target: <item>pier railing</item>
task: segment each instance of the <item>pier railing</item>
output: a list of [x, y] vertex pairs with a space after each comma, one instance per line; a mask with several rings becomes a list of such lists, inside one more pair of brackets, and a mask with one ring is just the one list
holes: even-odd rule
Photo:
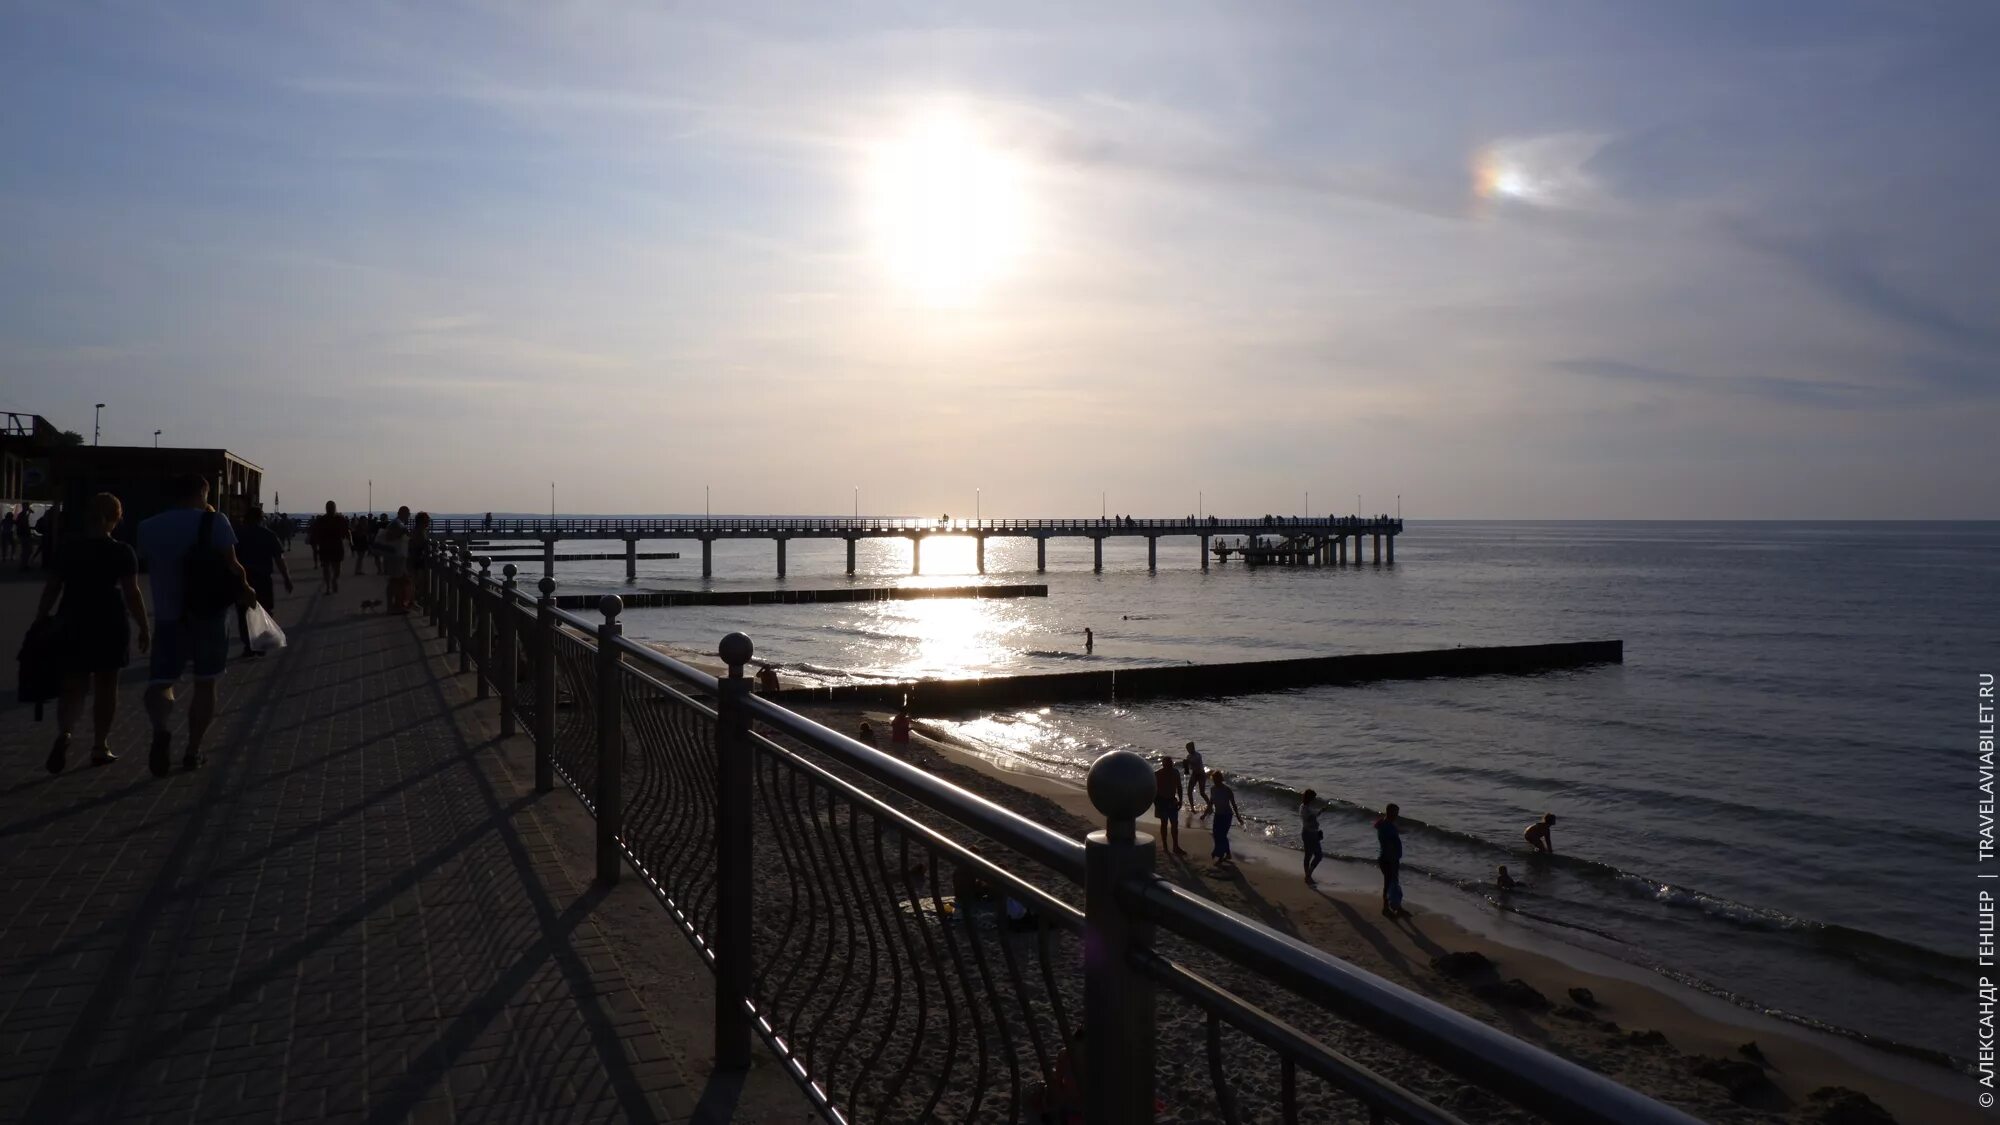
[[1684, 1125], [1693, 1118], [1174, 886], [1154, 874], [1155, 842], [1135, 828], [1152, 804], [1151, 764], [1127, 751], [1109, 753], [1090, 768], [1089, 793], [1106, 826], [1079, 842], [751, 693], [744, 670], [754, 655], [750, 639], [731, 633], [718, 648], [728, 674], [718, 677], [624, 638], [615, 595], [591, 619], [558, 609], [547, 577], [532, 600], [517, 588], [513, 564], [497, 579], [463, 550], [442, 544], [421, 575], [425, 609], [481, 696], [498, 695], [503, 730], [532, 733], [538, 789], [567, 785], [596, 817], [598, 880], [615, 883], [628, 867], [649, 887], [715, 974], [715, 1053], [720, 1067], [747, 1067], [753, 1038], [762, 1039], [828, 1121], [1084, 1121], [1125, 1125], [1167, 1117], [1235, 1122], [1352, 1119], [1428, 1123], [1489, 1119], [1502, 1101], [1555, 1122]]

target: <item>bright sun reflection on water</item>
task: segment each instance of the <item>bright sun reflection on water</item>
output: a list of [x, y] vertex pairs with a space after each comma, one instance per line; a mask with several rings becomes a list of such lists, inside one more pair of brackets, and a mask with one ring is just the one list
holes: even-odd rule
[[1014, 648], [1013, 636], [1026, 628], [1023, 614], [1003, 600], [953, 599], [915, 600], [895, 603], [897, 612], [876, 622], [880, 635], [902, 638], [888, 670], [895, 676], [958, 678], [985, 674], [1008, 659]]

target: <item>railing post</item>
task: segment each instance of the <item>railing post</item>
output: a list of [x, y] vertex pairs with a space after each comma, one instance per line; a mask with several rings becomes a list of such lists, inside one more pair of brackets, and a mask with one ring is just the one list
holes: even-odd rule
[[540, 597], [537, 601], [535, 683], [536, 705], [534, 715], [535, 785], [538, 792], [551, 792], [554, 787], [553, 751], [555, 742], [557, 700], [556, 629], [554, 592], [558, 586], [553, 578], [545, 576], [539, 582]]
[[439, 633], [446, 641], [446, 654], [458, 651], [458, 637], [456, 632], [458, 583], [456, 569], [459, 565], [459, 554], [453, 549], [440, 559], [440, 580], [442, 594], [439, 616]]
[[478, 699], [488, 698], [490, 693], [492, 641], [492, 592], [489, 587], [491, 559], [482, 556], [478, 561], [480, 571], [473, 588], [473, 635], [475, 659], [475, 694]]
[[516, 597], [518, 567], [510, 562], [503, 566], [503, 580], [496, 608], [496, 620], [498, 624], [497, 688], [501, 704], [501, 734], [508, 737], [516, 733], [517, 725], [515, 708], [518, 691], [518, 616]]
[[458, 636], [459, 672], [464, 673], [471, 671], [472, 600], [474, 560], [469, 552], [462, 556], [461, 571], [458, 575], [459, 590], [456, 604], [457, 612], [454, 628]]
[[1153, 877], [1156, 846], [1152, 836], [1136, 831], [1136, 821], [1152, 806], [1155, 784], [1151, 765], [1137, 753], [1121, 750], [1101, 755], [1088, 770], [1087, 791], [1094, 807], [1106, 817], [1106, 827], [1087, 836], [1085, 860], [1084, 1022], [1087, 1038], [1083, 1053], [1084, 1119], [1095, 1125], [1138, 1125], [1154, 1121], [1155, 1011], [1154, 987], [1150, 979], [1133, 966], [1133, 953], [1151, 948], [1154, 925], [1129, 911], [1119, 900], [1120, 886]]
[[596, 877], [600, 884], [609, 886], [619, 881], [622, 863], [618, 842], [622, 834], [622, 782], [623, 748], [622, 657], [614, 642], [622, 633], [622, 627], [616, 620], [622, 609], [622, 599], [615, 595], [604, 595], [598, 604], [604, 619], [597, 632], [597, 774], [595, 791], [597, 836]]
[[719, 681], [716, 734], [718, 792], [716, 825], [717, 899], [715, 1030], [716, 1066], [727, 1069], [747, 1069], [750, 1064], [752, 1029], [744, 1004], [752, 985], [751, 932], [752, 902], [752, 753], [747, 702], [751, 686], [743, 671], [755, 652], [751, 639], [738, 632], [723, 637], [717, 650], [730, 672]]

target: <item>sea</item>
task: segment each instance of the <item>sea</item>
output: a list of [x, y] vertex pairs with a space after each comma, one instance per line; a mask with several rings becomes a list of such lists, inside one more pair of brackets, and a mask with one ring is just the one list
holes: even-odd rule
[[[1974, 912], [1978, 838], [1977, 675], [2000, 666], [1999, 523], [1506, 522], [1409, 520], [1393, 566], [1202, 568], [1195, 540], [1162, 540], [1150, 571], [1143, 539], [1109, 540], [1102, 573], [1093, 573], [1088, 540], [1051, 540], [1046, 575], [1036, 575], [1032, 540], [990, 539], [982, 577], [969, 539], [929, 539], [915, 577], [906, 540], [862, 541], [854, 579], [848, 579], [842, 541], [791, 541], [786, 587], [1047, 582], [1047, 598], [627, 610], [626, 634], [673, 650], [711, 655], [724, 633], [744, 631], [788, 685], [1248, 660], [1475, 645], [1623, 639], [1625, 663], [1544, 674], [1321, 687], [1224, 698], [1062, 704], [966, 716], [937, 724], [992, 757], [1072, 779], [1110, 748], [1177, 754], [1188, 740], [1235, 779], [1248, 830], [1283, 848], [1298, 846], [1297, 795], [1310, 786], [1331, 803], [1323, 821], [1329, 855], [1373, 858], [1372, 818], [1386, 801], [1402, 806], [1409, 899], [1448, 895], [1743, 1005], [1905, 1053], [1964, 1063], [1974, 1048], [1968, 996], [1978, 977]], [[563, 591], [777, 587], [772, 542], [718, 541], [714, 580], [701, 580], [698, 543], [644, 542], [640, 550], [683, 550], [683, 559], [641, 562], [637, 583], [625, 583], [622, 561], [557, 565]], [[1554, 858], [1530, 856], [1521, 831], [1544, 813], [1556, 813]], [[1504, 897], [1491, 888], [1501, 863], [1528, 888]]]

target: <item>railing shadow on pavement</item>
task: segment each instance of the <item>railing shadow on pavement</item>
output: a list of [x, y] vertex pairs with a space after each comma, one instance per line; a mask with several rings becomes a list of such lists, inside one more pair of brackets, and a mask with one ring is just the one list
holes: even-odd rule
[[[717, 651], [730, 673], [720, 679], [622, 637], [619, 598], [606, 595], [597, 621], [556, 609], [551, 577], [530, 601], [507, 563], [498, 582], [464, 544], [437, 539], [422, 579], [425, 610], [483, 697], [498, 694], [503, 731], [525, 728], [533, 738], [538, 789], [564, 782], [595, 816], [598, 881], [616, 883], [628, 867], [642, 879], [715, 974], [715, 1058], [723, 1070], [748, 1066], [752, 1037], [762, 1040], [827, 1120], [1153, 1121], [1160, 1107], [1224, 1122], [1365, 1114], [1372, 1120], [1447, 1124], [1461, 1119], [1437, 1103], [1496, 1109], [1503, 1103], [1545, 1120], [1625, 1125], [1687, 1125], [1688, 1115], [1175, 886], [1155, 875], [1154, 841], [1135, 827], [1152, 803], [1151, 765], [1132, 752], [1108, 753], [1089, 769], [1089, 794], [1106, 825], [1081, 843], [749, 693], [750, 639], [731, 633]], [[1402, 1082], [1383, 1077], [1374, 1060], [1392, 1062]]]

